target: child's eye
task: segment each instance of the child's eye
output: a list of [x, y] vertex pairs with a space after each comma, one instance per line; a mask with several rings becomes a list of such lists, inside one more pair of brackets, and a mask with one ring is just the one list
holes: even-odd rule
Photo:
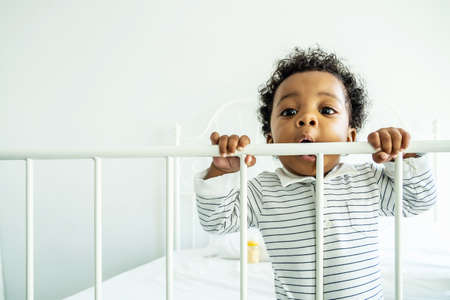
[[330, 115], [336, 113], [336, 112], [333, 108], [329, 107], [324, 107], [321, 109], [321, 113], [323, 114]]
[[281, 112], [281, 116], [290, 117], [288, 116], [293, 116], [298, 112], [294, 109], [288, 108], [290, 109], [286, 109]]

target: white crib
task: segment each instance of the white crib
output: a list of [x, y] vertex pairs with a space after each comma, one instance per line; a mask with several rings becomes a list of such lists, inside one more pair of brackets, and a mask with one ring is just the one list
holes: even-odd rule
[[[101, 201], [102, 197], [101, 186], [101, 157], [145, 157], [166, 156], [167, 192], [166, 287], [166, 299], [173, 299], [173, 276], [174, 204], [174, 179], [175, 175], [173, 157], [212, 156], [218, 155], [218, 146], [194, 146], [190, 147], [170, 146], [126, 150], [90, 149], [52, 151], [48, 150], [35, 150], [27, 151], [13, 150], [0, 153], [0, 159], [26, 159], [27, 165], [27, 299], [34, 299], [34, 256], [33, 199], [33, 159], [43, 159], [58, 158], [62, 159], [94, 157], [95, 163], [95, 272], [95, 299], [102, 299], [102, 263], [101, 242], [102, 222]], [[373, 150], [368, 143], [357, 142], [352, 144], [344, 143], [320, 143], [302, 145], [296, 144], [250, 145], [240, 152], [241, 162], [241, 205], [240, 228], [247, 228], [247, 206], [245, 202], [247, 198], [247, 168], [243, 160], [246, 154], [266, 156], [277, 155], [317, 154], [317, 188], [316, 209], [317, 213], [316, 222], [317, 255], [316, 262], [316, 299], [322, 299], [323, 283], [323, 154], [371, 154]], [[401, 186], [402, 178], [402, 159], [400, 155], [396, 160], [396, 186], [397, 194], [396, 198], [395, 249], [395, 267], [396, 299], [403, 299], [401, 254], [402, 256], [401, 232], [402, 190]], [[247, 230], [241, 230], [240, 284], [240, 299], [247, 299], [247, 254], [246, 250]], [[417, 141], [410, 144], [409, 152], [450, 152], [450, 141]]]
[[[121, 149], [25, 149], [13, 149], [0, 151], [0, 160], [26, 160], [27, 238], [27, 287], [27, 300], [34, 299], [34, 239], [33, 216], [33, 160], [38, 159], [68, 159], [81, 158], [94, 160], [95, 200], [95, 287], [66, 299], [84, 299], [95, 294], [95, 299], [111, 299], [103, 296], [103, 289], [108, 288], [108, 295], [115, 295], [119, 299], [125, 295], [134, 295], [133, 299], [144, 299], [146, 295], [159, 295], [169, 299], [179, 299], [174, 282], [174, 274], [181, 276], [179, 270], [173, 273], [177, 266], [191, 269], [190, 277], [196, 271], [195, 264], [185, 264], [190, 258], [198, 265], [213, 273], [214, 267], [209, 264], [211, 260], [221, 266], [224, 271], [234, 275], [239, 274], [239, 291], [240, 299], [248, 299], [248, 277], [258, 284], [251, 286], [252, 296], [258, 299], [272, 299], [271, 289], [266, 289], [270, 280], [271, 270], [268, 263], [255, 266], [247, 266], [246, 242], [248, 235], [246, 230], [240, 231], [240, 261], [238, 271], [236, 261], [225, 262], [209, 249], [174, 251], [180, 249], [180, 242], [179, 201], [179, 191], [180, 157], [210, 157], [218, 154], [217, 146], [200, 146], [191, 144], [182, 146], [168, 146]], [[102, 212], [100, 208], [102, 203], [102, 158], [131, 158], [166, 157], [166, 227], [167, 231], [166, 242], [166, 257], [120, 275], [102, 283]], [[247, 154], [261, 156], [305, 154], [317, 154], [317, 170], [323, 170], [323, 154], [371, 154], [373, 150], [370, 145], [364, 142], [351, 143], [287, 144], [252, 144], [238, 154], [242, 159]], [[401, 190], [401, 179], [402, 157], [396, 159], [396, 175], [397, 191], [395, 227], [395, 275], [390, 279], [395, 278], [395, 299], [403, 299], [402, 245]], [[322, 299], [323, 243], [323, 172], [317, 172], [317, 198], [316, 204], [317, 214], [316, 225], [317, 250], [316, 299]], [[413, 141], [407, 152], [450, 152], [450, 140], [438, 141]], [[165, 281], [142, 282], [144, 286], [148, 285], [150, 289], [144, 292], [135, 287], [122, 293], [124, 285], [131, 284], [133, 280], [146, 278], [148, 274], [160, 274], [162, 266], [165, 266]], [[200, 289], [207, 293], [215, 292], [214, 288], [221, 291], [224, 299], [232, 299], [236, 294], [236, 289], [232, 289], [228, 294], [223, 291], [230, 290], [223, 287], [224, 281], [213, 282], [211, 290], [205, 289], [206, 284], [191, 293], [198, 297]], [[241, 228], [247, 228], [247, 205], [241, 204]], [[247, 183], [247, 167], [241, 163], [241, 187], [245, 187]], [[246, 188], [241, 188], [241, 197], [245, 202], [246, 196]], [[201, 272], [200, 278], [208, 279], [208, 272]], [[264, 278], [254, 277], [259, 273], [269, 275]], [[156, 292], [161, 285], [165, 285], [165, 291]], [[226, 282], [232, 282], [232, 278], [227, 278]], [[195, 248], [195, 238], [193, 238], [193, 248]], [[176, 137], [179, 142], [179, 130]], [[205, 294], [205, 299], [211, 295]], [[207, 130], [211, 129], [211, 123]]]

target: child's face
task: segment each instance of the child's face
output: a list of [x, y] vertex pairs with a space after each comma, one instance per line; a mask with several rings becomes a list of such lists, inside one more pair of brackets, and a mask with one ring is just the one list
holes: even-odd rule
[[[339, 79], [327, 72], [313, 71], [292, 74], [282, 82], [275, 92], [273, 106], [270, 123], [271, 131], [267, 138], [267, 143], [297, 143], [306, 139], [315, 142], [345, 142], [356, 141], [356, 130], [349, 127], [349, 115], [346, 102], [345, 88]], [[297, 156], [280, 156], [279, 158], [285, 168], [294, 174], [315, 176], [316, 156], [304, 155]], [[339, 161], [339, 155], [325, 155], [324, 160], [324, 174], [330, 171]]]

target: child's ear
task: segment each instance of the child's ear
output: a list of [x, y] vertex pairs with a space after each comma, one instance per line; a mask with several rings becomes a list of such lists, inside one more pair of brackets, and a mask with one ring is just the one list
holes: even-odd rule
[[356, 129], [354, 128], [350, 128], [348, 129], [347, 142], [355, 142], [356, 140]]
[[266, 143], [268, 144], [273, 143], [273, 139], [271, 135], [269, 133], [266, 137]]

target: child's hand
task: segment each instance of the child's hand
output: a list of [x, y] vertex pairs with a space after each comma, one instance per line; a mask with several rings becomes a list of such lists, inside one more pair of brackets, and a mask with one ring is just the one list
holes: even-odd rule
[[[378, 150], [376, 153], [372, 154], [373, 160], [377, 163], [381, 163], [392, 160], [396, 158], [399, 152], [406, 150], [409, 145], [411, 139], [410, 134], [401, 128], [395, 128], [392, 127], [388, 128], [382, 128], [368, 135], [368, 141], [374, 148]], [[403, 156], [404, 158], [411, 157], [415, 157], [415, 154], [404, 154]]]
[[[210, 137], [212, 145], [219, 145], [219, 150], [221, 157], [213, 157], [213, 162], [205, 179], [229, 173], [235, 172], [240, 170], [240, 157], [223, 157], [227, 154], [233, 154], [237, 150], [241, 150], [251, 142], [248, 136], [244, 135], [240, 137], [236, 135], [229, 136], [225, 135], [220, 136], [218, 132], [213, 132]], [[256, 158], [248, 154], [245, 158], [245, 162], [249, 167], [253, 166], [256, 162]]]

